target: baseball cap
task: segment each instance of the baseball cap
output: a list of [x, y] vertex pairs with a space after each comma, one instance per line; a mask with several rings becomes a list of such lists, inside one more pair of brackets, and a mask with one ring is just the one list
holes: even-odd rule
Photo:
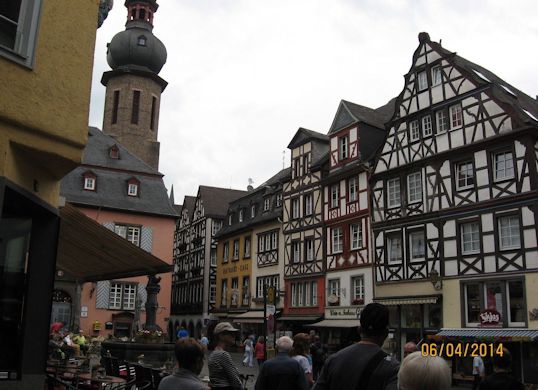
[[221, 322], [216, 325], [213, 332], [216, 335], [225, 332], [236, 332], [240, 330], [235, 328], [228, 322]]
[[370, 303], [364, 307], [360, 315], [360, 323], [362, 330], [368, 333], [374, 333], [386, 330], [388, 326], [389, 320], [389, 312], [388, 308], [384, 305], [377, 303]]

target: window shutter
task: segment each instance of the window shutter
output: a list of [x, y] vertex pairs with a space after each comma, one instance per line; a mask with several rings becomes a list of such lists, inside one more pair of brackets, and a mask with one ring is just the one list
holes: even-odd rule
[[141, 236], [141, 240], [140, 247], [146, 251], [149, 252], [153, 251], [152, 250], [152, 228], [150, 227], [144, 226], [142, 227]]
[[97, 281], [96, 294], [96, 308], [101, 309], [108, 309], [109, 307], [109, 299], [110, 285], [110, 281], [99, 281], [98, 283]]
[[145, 306], [147, 299], [147, 294], [146, 285], [138, 284], [137, 292], [139, 301], [140, 301], [140, 309], [141, 311], [145, 311]]
[[113, 222], [104, 222], [102, 225], [106, 228], [112, 231], [116, 230], [115, 229], [115, 223]]

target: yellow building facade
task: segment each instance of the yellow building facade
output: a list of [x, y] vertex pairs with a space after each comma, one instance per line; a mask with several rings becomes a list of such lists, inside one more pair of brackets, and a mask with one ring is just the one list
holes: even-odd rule
[[252, 230], [248, 230], [228, 236], [219, 237], [217, 248], [217, 267], [216, 284], [217, 288], [215, 310], [216, 313], [244, 312], [250, 308], [251, 290], [252, 257], [254, 252], [252, 244]]
[[0, 340], [4, 353], [0, 354], [0, 389], [33, 389], [42, 388], [49, 330], [50, 311], [59, 227], [59, 193], [60, 179], [80, 163], [88, 131], [88, 119], [94, 47], [100, 0], [74, 2], [65, 0], [55, 1], [29, 0], [17, 2], [0, 11], [0, 16], [12, 26], [0, 35], [0, 165], [0, 282], [0, 310], [2, 317], [0, 328]]

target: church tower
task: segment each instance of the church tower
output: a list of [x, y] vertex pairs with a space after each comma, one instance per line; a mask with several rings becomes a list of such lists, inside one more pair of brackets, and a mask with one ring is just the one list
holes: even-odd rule
[[158, 132], [159, 110], [161, 95], [168, 83], [158, 75], [167, 58], [167, 53], [164, 44], [152, 33], [153, 27], [153, 18], [158, 6], [155, 0], [126, 0], [125, 5], [128, 10], [126, 29], [115, 35], [108, 45], [107, 61], [112, 70], [104, 73], [101, 82], [106, 88], [105, 108], [103, 126], [103, 131], [116, 139], [131, 152], [158, 171], [160, 145], [158, 141]]

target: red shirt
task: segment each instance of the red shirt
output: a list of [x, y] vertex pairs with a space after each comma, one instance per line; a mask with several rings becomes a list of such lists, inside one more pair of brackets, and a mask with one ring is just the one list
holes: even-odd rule
[[257, 342], [255, 346], [255, 355], [256, 359], [264, 359], [264, 343]]

